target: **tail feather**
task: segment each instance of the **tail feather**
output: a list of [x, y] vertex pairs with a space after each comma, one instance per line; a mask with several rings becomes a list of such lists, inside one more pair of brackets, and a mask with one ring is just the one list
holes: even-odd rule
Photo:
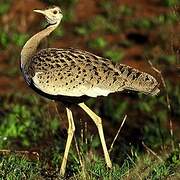
[[123, 65], [121, 64], [116, 66], [116, 69], [118, 69], [120, 73], [120, 76], [126, 79], [126, 81], [124, 89], [132, 90], [141, 92], [145, 94], [148, 94], [153, 96], [158, 94], [160, 90], [159, 89], [159, 84], [157, 80], [151, 75], [147, 73], [143, 72], [140, 71], [136, 69], [129, 66]]

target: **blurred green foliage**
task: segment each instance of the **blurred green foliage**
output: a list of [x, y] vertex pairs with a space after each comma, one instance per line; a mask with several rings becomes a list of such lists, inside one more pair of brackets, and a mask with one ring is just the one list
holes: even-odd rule
[[100, 37], [97, 37], [96, 39], [89, 42], [89, 46], [93, 49], [102, 49], [106, 47], [107, 46], [107, 42], [104, 38]]
[[1, 29], [0, 30], [0, 45], [4, 48], [6, 48], [8, 45], [10, 41], [7, 33]]
[[151, 29], [159, 26], [160, 25], [165, 26], [165, 25], [177, 23], [179, 21], [180, 17], [177, 13], [171, 13], [167, 14], [163, 14], [156, 17], [150, 18], [144, 18], [144, 17], [131, 21], [128, 23], [130, 27], [134, 27], [138, 29]]
[[106, 99], [104, 104], [104, 108], [103, 106], [105, 114], [107, 117], [112, 119], [112, 123], [115, 122], [119, 121], [120, 118], [121, 120], [124, 114], [125, 116], [126, 111], [128, 107], [128, 102], [124, 101], [120, 101], [114, 102], [113, 99], [109, 98], [110, 99]]
[[88, 28], [90, 32], [104, 32], [115, 33], [119, 32], [120, 29], [119, 28], [117, 24], [113, 23], [114, 22], [110, 20], [105, 17], [106, 16], [100, 15], [96, 15], [98, 16], [92, 17], [92, 18], [88, 23]]
[[123, 16], [132, 16], [133, 14], [133, 9], [129, 7], [126, 5], [117, 6], [111, 1], [104, 0], [100, 2], [100, 4], [101, 8], [105, 11], [105, 15], [108, 19], [115, 20], [116, 20], [122, 17]]
[[179, 0], [165, 0], [162, 2], [165, 6], [169, 6], [169, 7], [177, 5], [180, 3]]
[[87, 36], [89, 33], [89, 28], [86, 26], [83, 25], [75, 27], [74, 32], [75, 30], [75, 33], [79, 34], [77, 35]]
[[119, 62], [123, 59], [124, 55], [123, 51], [121, 50], [106, 50], [104, 54], [104, 56], [110, 59], [114, 62]]
[[14, 44], [20, 47], [22, 47], [28, 39], [29, 37], [29, 35], [20, 33], [13, 33], [12, 38], [11, 39]]
[[65, 0], [67, 1], [61, 0], [41, 0], [44, 2], [50, 5], [56, 5], [69, 7], [74, 5], [77, 1], [78, 0]]
[[165, 63], [170, 64], [175, 64], [176, 62], [176, 56], [174, 55], [162, 55], [159, 57], [158, 58], [159, 63], [163, 63], [161, 62]]
[[3, 0], [3, 2], [0, 2], [0, 16], [6, 13], [7, 13], [10, 8], [11, 4], [11, 0]]
[[14, 32], [13, 33], [7, 32], [3, 29], [0, 29], [0, 46], [5, 49], [8, 48], [8, 45], [11, 44], [15, 45], [19, 47], [22, 47], [25, 43], [29, 37], [29, 35], [20, 33]]

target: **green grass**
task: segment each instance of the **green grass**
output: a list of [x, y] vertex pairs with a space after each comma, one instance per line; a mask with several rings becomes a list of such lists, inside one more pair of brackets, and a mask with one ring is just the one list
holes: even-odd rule
[[40, 170], [39, 163], [34, 161], [34, 162], [29, 160], [24, 157], [19, 157], [15, 155], [6, 156], [2, 156], [1, 154], [0, 159], [0, 179], [5, 180], [21, 180], [19, 179], [32, 180], [39, 179], [40, 175]]
[[[90, 180], [102, 178], [103, 180], [110, 179], [127, 179], [131, 178], [138, 179], [155, 179], [171, 177], [175, 178], [179, 178], [180, 159], [179, 154], [180, 150], [176, 139], [172, 139], [167, 128], [166, 127], [168, 112], [165, 98], [159, 97], [146, 97], [143, 95], [138, 96], [141, 100], [130, 110], [133, 112], [139, 111], [145, 115], [143, 120], [145, 124], [141, 131], [143, 134], [143, 141], [151, 150], [155, 152], [155, 155], [144, 147], [144, 151], [140, 150], [138, 144], [134, 145], [123, 144], [123, 141], [120, 141], [121, 145], [121, 149], [116, 142], [111, 155], [113, 162], [113, 170], [107, 170], [103, 156], [98, 154], [98, 149], [101, 149], [101, 146], [98, 135], [93, 136], [88, 132], [83, 135], [86, 140], [78, 138], [77, 142], [80, 150], [80, 155], [78, 155], [77, 150], [74, 145], [71, 148], [68, 160], [66, 178], [72, 179], [88, 179]], [[5, 114], [0, 119], [1, 125], [0, 127], [1, 149], [19, 149], [26, 150], [35, 147], [35, 150], [50, 134], [51, 143], [45, 148], [39, 146], [40, 160], [36, 160], [28, 159], [24, 156], [19, 156], [15, 153], [0, 156], [0, 177], [7, 179], [21, 178], [24, 177], [27, 179], [46, 178], [58, 178], [59, 166], [62, 160], [65, 143], [65, 139], [61, 139], [59, 135], [59, 130], [60, 126], [59, 119], [55, 118], [51, 118], [43, 111], [47, 111], [46, 106], [42, 106], [45, 102], [35, 96], [27, 96], [21, 97], [17, 94], [4, 97], [1, 103], [1, 110]], [[127, 111], [129, 106], [128, 102], [123, 100], [121, 101], [116, 100], [114, 106], [112, 106], [112, 100], [108, 98], [104, 104], [104, 112], [107, 112], [104, 116], [111, 120], [112, 125], [119, 126], [120, 120]], [[172, 104], [172, 107], [179, 106], [180, 102], [179, 97], [179, 90], [177, 86], [174, 91], [174, 97], [170, 95], [171, 99], [177, 98]], [[156, 115], [152, 115], [153, 108], [157, 107], [157, 103], [159, 107], [158, 113]], [[132, 118], [129, 113], [127, 123]], [[89, 105], [93, 106], [94, 102], [89, 101]], [[168, 92], [172, 92], [172, 88], [168, 88]], [[174, 150], [172, 146], [172, 140], [175, 146]], [[168, 87], [172, 87], [172, 85], [168, 83]], [[177, 108], [176, 114], [180, 113]]]
[[[12, 146], [13, 145], [8, 143], [11, 143], [9, 142], [19, 138], [21, 146], [26, 146], [30, 145], [31, 142], [41, 136], [39, 130], [38, 126], [35, 123], [35, 122], [39, 115], [38, 109], [34, 109], [30, 111], [28, 107], [18, 104], [13, 104], [8, 107], [4, 107], [8, 109], [7, 110], [8, 113], [1, 117], [0, 122], [1, 122], [0, 131], [0, 136], [1, 140], [0, 147], [3, 148], [10, 146]], [[30, 130], [33, 129], [33, 132]], [[38, 135], [37, 133], [38, 130]]]
[[[141, 155], [137, 155], [135, 160], [132, 160], [132, 161], [134, 168], [131, 168], [129, 172], [129, 175], [125, 177], [127, 178], [128, 177], [140, 179], [154, 179], [152, 180], [159, 179], [165, 179], [168, 177], [173, 177], [176, 179], [180, 175], [178, 172], [179, 160], [180, 162], [179, 155], [179, 149], [178, 151], [170, 152], [165, 152], [165, 151], [159, 155], [155, 156], [154, 156], [151, 154]], [[174, 157], [175, 161], [172, 160]]]
[[[119, 164], [113, 163], [113, 168], [110, 170], [107, 169], [103, 159], [96, 155], [95, 151], [90, 151], [83, 154], [81, 152], [81, 158], [82, 166], [78, 163], [78, 159], [73, 159], [72, 152], [69, 158], [71, 162], [67, 168], [67, 174], [66, 178], [73, 180], [77, 179], [80, 180], [86, 179], [91, 180], [101, 179], [106, 180], [111, 179], [115, 180], [132, 178], [133, 179], [161, 179], [165, 179], [169, 177], [176, 179], [180, 178], [179, 168], [180, 170], [180, 149], [176, 149], [175, 151], [164, 151], [156, 155], [149, 153], [144, 154], [140, 153], [134, 149], [132, 149], [132, 154], [127, 154], [127, 158], [123, 162]], [[48, 172], [46, 167], [42, 167], [43, 163], [41, 162], [30, 160], [22, 156], [18, 156], [13, 154], [9, 156], [0, 156], [0, 177], [6, 179], [12, 179], [14, 180], [23, 178], [28, 179], [54, 178], [55, 179], [59, 177], [58, 170]], [[43, 173], [45, 170], [48, 173]]]

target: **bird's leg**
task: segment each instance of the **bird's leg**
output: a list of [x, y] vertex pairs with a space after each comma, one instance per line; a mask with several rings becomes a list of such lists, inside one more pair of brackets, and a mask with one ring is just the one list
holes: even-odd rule
[[102, 124], [102, 121], [100, 117], [98, 116], [89, 108], [83, 103], [79, 103], [78, 105], [90, 116], [95, 123], [98, 129], [99, 134], [102, 145], [105, 158], [106, 163], [109, 168], [112, 168], [112, 164], [110, 158], [107, 148], [105, 140], [104, 135]]
[[60, 170], [60, 175], [63, 176], [64, 176], [66, 168], [67, 160], [68, 155], [70, 147], [73, 137], [75, 129], [74, 120], [73, 121], [72, 111], [68, 108], [66, 107], [67, 114], [69, 126], [68, 131], [68, 136], [65, 149], [64, 155]]

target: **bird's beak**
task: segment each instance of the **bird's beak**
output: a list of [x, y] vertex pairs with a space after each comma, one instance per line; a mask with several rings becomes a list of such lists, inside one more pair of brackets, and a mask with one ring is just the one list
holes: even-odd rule
[[36, 10], [36, 9], [32, 11], [45, 15], [45, 11], [43, 10]]

